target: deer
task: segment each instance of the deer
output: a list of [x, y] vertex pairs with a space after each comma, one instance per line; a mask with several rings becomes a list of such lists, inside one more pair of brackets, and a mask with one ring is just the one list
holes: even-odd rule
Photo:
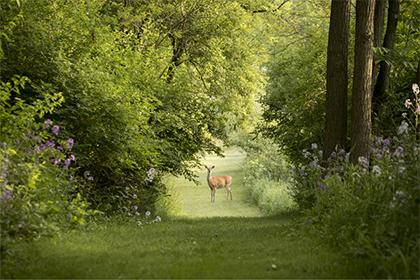
[[210, 167], [206, 165], [205, 164], [205, 168], [206, 168], [208, 172], [207, 176], [207, 180], [209, 187], [211, 191], [211, 202], [214, 203], [215, 201], [215, 194], [217, 189], [222, 188], [226, 188], [227, 192], [227, 201], [230, 198], [232, 201], [232, 189], [231, 191], [232, 177], [230, 176], [212, 176], [211, 174], [212, 170], [216, 167], [214, 165]]

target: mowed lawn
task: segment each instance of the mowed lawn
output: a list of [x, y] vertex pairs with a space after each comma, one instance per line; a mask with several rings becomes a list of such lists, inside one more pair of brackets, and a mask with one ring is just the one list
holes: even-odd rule
[[176, 216], [163, 218], [162, 222], [140, 226], [134, 221], [111, 220], [92, 224], [85, 228], [66, 233], [52, 239], [42, 239], [34, 242], [17, 244], [15, 248], [18, 258], [14, 264], [2, 265], [1, 278], [113, 278], [241, 278], [362, 278], [366, 276], [365, 264], [361, 261], [349, 259], [343, 254], [323, 243], [322, 238], [311, 233], [307, 225], [296, 222], [300, 216], [295, 213], [288, 213], [275, 217], [264, 217], [248, 200], [247, 193], [240, 182], [243, 176], [241, 166], [244, 154], [234, 148], [227, 152], [225, 158], [207, 157], [204, 163], [216, 165], [215, 175], [231, 175], [233, 179], [233, 201], [226, 201], [226, 192], [220, 189], [216, 195], [216, 203], [210, 203], [210, 192], [205, 179], [206, 174], [204, 170], [199, 170], [200, 182], [198, 186], [179, 178], [168, 181], [176, 187], [174, 197], [180, 208]]
[[293, 225], [293, 216], [286, 215], [281, 217], [261, 218], [239, 218], [235, 217], [165, 220], [159, 223], [139, 227], [135, 224], [120, 224], [113, 222], [91, 226], [88, 230], [73, 232], [52, 240], [42, 240], [29, 244], [21, 244], [18, 248], [23, 258], [3, 277], [25, 278], [197, 278], [361, 278], [364, 274], [363, 265], [348, 259], [335, 251], [320, 244], [319, 239], [315, 239]]
[[210, 203], [210, 189], [207, 182], [207, 170], [203, 167], [195, 172], [199, 177], [199, 185], [181, 178], [170, 177], [167, 181], [171, 188], [171, 191], [180, 209], [178, 216], [193, 218], [200, 217], [256, 217], [261, 216], [259, 209], [251, 202], [247, 192], [242, 183], [244, 175], [241, 167], [246, 154], [237, 148], [231, 148], [226, 150], [225, 157], [219, 157], [211, 155], [206, 157], [202, 163], [210, 166], [214, 165], [216, 167], [211, 174], [216, 176], [227, 175], [232, 176], [232, 194], [233, 200], [227, 200], [227, 194], [225, 189], [218, 189], [216, 192], [216, 199], [215, 203]]

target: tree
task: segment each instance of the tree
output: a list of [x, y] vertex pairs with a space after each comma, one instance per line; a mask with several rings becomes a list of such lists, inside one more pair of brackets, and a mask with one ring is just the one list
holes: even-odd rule
[[[389, 89], [389, 85], [390, 73], [391, 65], [385, 61], [381, 61], [379, 65], [380, 69], [373, 93], [373, 112], [378, 113], [380, 109], [379, 109], [384, 100]], [[400, 0], [389, 0], [388, 10], [387, 27], [383, 44], [383, 48], [389, 50], [393, 49], [396, 35], [398, 19], [399, 11], [399, 4]]]
[[326, 114], [324, 146], [324, 157], [328, 158], [333, 151], [337, 148], [345, 148], [347, 128], [347, 101], [348, 79], [347, 66], [348, 68], [348, 46], [349, 24], [349, 12], [350, 0], [332, 0], [331, 4], [330, 25], [329, 30], [327, 59], [326, 104]]
[[360, 156], [367, 158], [369, 157], [369, 149], [371, 130], [371, 93], [373, 50], [373, 28], [374, 6], [374, 0], [358, 0], [356, 4], [356, 22], [355, 51], [352, 100], [351, 119], [352, 117], [351, 146], [351, 162], [357, 162]]
[[[374, 26], [374, 41], [373, 46], [376, 48], [381, 46], [381, 44], [383, 36], [385, 17], [386, 4], [387, 0], [375, 0]], [[372, 89], [373, 91], [378, 73], [378, 67], [376, 62], [374, 60], [373, 64]]]

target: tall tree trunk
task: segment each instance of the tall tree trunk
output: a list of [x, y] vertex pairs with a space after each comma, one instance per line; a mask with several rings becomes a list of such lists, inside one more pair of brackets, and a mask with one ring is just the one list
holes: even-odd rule
[[374, 5], [374, 0], [358, 0], [356, 3], [356, 25], [355, 50], [353, 84], [352, 103], [351, 115], [352, 119], [352, 132], [351, 143], [352, 149], [350, 158], [353, 163], [357, 163], [359, 156], [369, 158], [369, 151], [371, 131], [371, 92], [373, 52], [372, 48], [373, 44], [373, 27]]
[[[373, 46], [376, 47], [380, 47], [383, 39], [383, 35], [385, 19], [385, 13], [387, 0], [375, 0], [374, 24], [374, 41]], [[372, 91], [373, 91], [378, 73], [378, 67], [377, 62], [376, 64], [374, 60], [373, 65], [372, 87]]]
[[347, 128], [347, 102], [348, 80], [348, 50], [349, 14], [350, 0], [332, 0], [331, 5], [327, 61], [326, 102], [326, 116], [324, 146], [324, 158], [327, 159], [336, 148], [345, 148]]
[[[374, 88], [373, 95], [373, 110], [374, 114], [378, 114], [380, 110], [381, 105], [385, 102], [386, 96], [389, 89], [389, 80], [390, 70], [391, 66], [384, 61], [381, 61], [379, 65], [380, 68], [378, 77]], [[400, 0], [389, 0], [388, 7], [388, 12], [387, 27], [383, 44], [383, 47], [389, 49], [389, 50], [393, 48], [395, 40], [397, 27], [399, 11], [399, 4]]]

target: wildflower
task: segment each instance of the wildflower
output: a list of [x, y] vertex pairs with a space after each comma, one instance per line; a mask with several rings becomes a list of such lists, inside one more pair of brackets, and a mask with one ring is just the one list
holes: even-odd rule
[[54, 159], [53, 163], [54, 165], [58, 165], [61, 161], [60, 159]]
[[311, 146], [312, 149], [314, 150], [318, 149], [318, 145], [316, 143], [312, 143]]
[[377, 174], [375, 175], [380, 175], [381, 173], [381, 169], [378, 165], [374, 165], [372, 168], [372, 173]]
[[70, 158], [66, 158], [64, 162], [64, 166], [66, 169], [70, 166], [71, 162], [71, 159]]
[[394, 151], [393, 156], [397, 158], [401, 158], [404, 157], [404, 148], [400, 146], [398, 147], [396, 147], [398, 148]]
[[400, 174], [405, 172], [406, 168], [407, 167], [401, 166], [399, 166], [398, 171]]
[[310, 157], [311, 153], [309, 152], [305, 149], [302, 151], [304, 158], [306, 158], [306, 159]]
[[401, 203], [405, 203], [407, 199], [407, 194], [405, 192], [401, 191], [397, 190], [399, 191], [396, 191], [394, 195], [393, 200]]
[[57, 149], [58, 150], [61, 152], [63, 152], [63, 150], [64, 150], [62, 146], [58, 146]]
[[318, 169], [320, 167], [317, 161], [315, 160], [314, 160], [309, 163], [309, 167], [313, 169]]
[[151, 168], [148, 170], [148, 174], [152, 175], [153, 174], [157, 171], [153, 168]]
[[156, 216], [155, 221], [157, 222], [161, 222], [161, 217], [160, 216]]
[[325, 183], [320, 182], [318, 185], [320, 190], [326, 190], [327, 189], [327, 185], [323, 184]]
[[69, 159], [70, 157], [70, 160], [75, 161], [75, 157], [72, 153], [72, 155], [70, 155]]
[[408, 130], [408, 126], [409, 126], [407, 122], [403, 121], [402, 121], [400, 126], [398, 128], [397, 133], [400, 135], [406, 133]]
[[51, 130], [52, 130], [52, 133], [57, 136], [58, 136], [60, 129], [61, 128], [57, 125], [54, 125]]
[[414, 83], [412, 86], [413, 93], [417, 96], [420, 92], [420, 90], [418, 84]]
[[146, 217], [150, 217], [151, 213], [150, 211], [146, 211], [145, 214]]
[[407, 113], [405, 111], [403, 114], [402, 112], [402, 117], [405, 118], [407, 118]]
[[337, 153], [333, 151], [330, 156], [329, 159], [333, 160], [337, 158]]
[[389, 146], [391, 143], [390, 139], [388, 138], [387, 138], [383, 140], [383, 145], [385, 146]]
[[143, 224], [141, 221], [137, 221], [137, 225], [140, 226], [144, 225]]
[[300, 176], [305, 176], [306, 175], [304, 167], [303, 167], [299, 169], [299, 172]]
[[5, 201], [9, 201], [13, 199], [13, 194], [12, 190], [6, 189], [3, 192], [3, 194], [1, 198], [1, 200]]
[[133, 205], [132, 207], [133, 211], [137, 211], [138, 210], [138, 206], [137, 205]]
[[369, 168], [369, 161], [367, 160], [368, 159], [362, 156], [361, 155], [358, 159], [358, 162], [361, 167], [366, 170]]
[[415, 111], [415, 114], [420, 115], [420, 105], [418, 105]]
[[413, 105], [410, 99], [406, 99], [404, 104], [406, 108], [409, 108]]
[[347, 156], [346, 155], [346, 153], [344, 149], [340, 149], [337, 154], [340, 158], [343, 157]]
[[45, 129], [49, 129], [52, 123], [51, 119], [48, 118], [44, 123], [45, 125]]
[[138, 195], [134, 194], [131, 196], [135, 199], [138, 197], [136, 196]]
[[55, 143], [54, 141], [48, 140], [47, 140], [45, 144], [47, 148], [54, 148], [56, 144]]
[[72, 150], [74, 143], [74, 139], [72, 138], [68, 138], [67, 141], [68, 149], [71, 150]]

